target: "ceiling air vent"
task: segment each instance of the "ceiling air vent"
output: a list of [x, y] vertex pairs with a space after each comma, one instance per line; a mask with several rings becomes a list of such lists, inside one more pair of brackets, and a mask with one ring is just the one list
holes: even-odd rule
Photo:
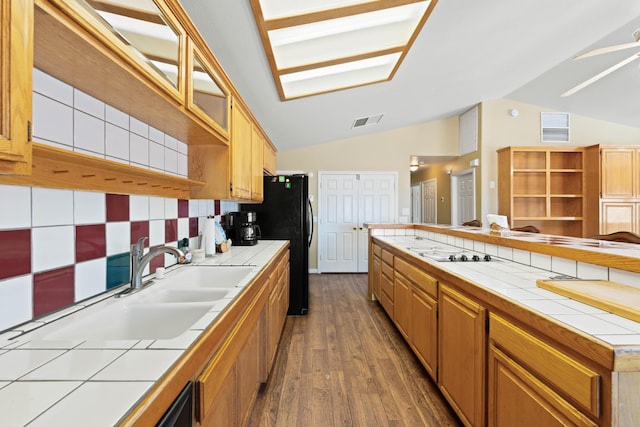
[[383, 115], [384, 114], [378, 114], [372, 116], [361, 118], [356, 119], [353, 123], [352, 128], [362, 127], [365, 126], [378, 124], [381, 119]]
[[563, 112], [541, 112], [541, 141], [554, 143], [561, 142], [569, 142], [569, 113]]

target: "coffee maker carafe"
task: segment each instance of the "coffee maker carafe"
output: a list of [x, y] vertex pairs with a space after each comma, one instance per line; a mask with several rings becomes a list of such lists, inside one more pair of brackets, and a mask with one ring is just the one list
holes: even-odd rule
[[256, 218], [256, 212], [229, 212], [225, 217], [225, 227], [227, 235], [232, 241], [234, 245], [246, 246], [257, 244], [260, 233], [259, 225], [255, 224]]

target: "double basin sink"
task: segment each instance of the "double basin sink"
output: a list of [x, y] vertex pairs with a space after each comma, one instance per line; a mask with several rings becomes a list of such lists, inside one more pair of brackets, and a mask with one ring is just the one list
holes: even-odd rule
[[243, 287], [250, 281], [255, 272], [255, 267], [249, 266], [182, 266], [166, 274], [165, 278], [161, 280], [157, 279], [150, 285], [137, 292], [121, 298], [112, 297], [53, 322], [31, 333], [33, 340], [118, 340], [169, 339], [174, 338], [187, 330], [219, 301], [230, 294], [235, 295], [234, 288]]

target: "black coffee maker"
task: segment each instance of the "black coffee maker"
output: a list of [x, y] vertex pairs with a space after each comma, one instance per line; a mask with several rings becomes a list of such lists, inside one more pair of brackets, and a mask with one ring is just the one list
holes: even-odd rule
[[245, 246], [253, 245], [257, 244], [259, 236], [261, 238], [259, 226], [256, 223], [256, 212], [230, 212], [225, 215], [225, 230], [227, 234], [227, 237], [231, 239], [234, 245]]

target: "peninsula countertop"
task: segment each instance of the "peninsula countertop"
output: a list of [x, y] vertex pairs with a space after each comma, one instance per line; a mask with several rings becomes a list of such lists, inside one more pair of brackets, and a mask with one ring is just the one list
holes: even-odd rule
[[[372, 236], [409, 256], [414, 257], [489, 293], [552, 321], [559, 325], [600, 343], [613, 352], [614, 366], [640, 371], [640, 323], [538, 287], [536, 283], [538, 279], [547, 280], [557, 276], [609, 280], [628, 285], [640, 287], [640, 276], [636, 273], [521, 249], [490, 243], [491, 239], [475, 239], [479, 235], [489, 235], [489, 231], [480, 229], [462, 229], [458, 227], [429, 227], [424, 229], [416, 228], [380, 229]], [[526, 233], [512, 233], [506, 238], [516, 241], [534, 241], [549, 245], [553, 242], [560, 242], [577, 250], [633, 258], [640, 264], [640, 250], [637, 245], [611, 242], [604, 243], [587, 239], [572, 238]], [[435, 247], [454, 250], [464, 250], [470, 253], [489, 254], [492, 258], [492, 262], [444, 262], [434, 261], [419, 255], [420, 250]], [[438, 233], [439, 229], [456, 231], [448, 234]], [[624, 357], [624, 363], [615, 363], [618, 357]]]

